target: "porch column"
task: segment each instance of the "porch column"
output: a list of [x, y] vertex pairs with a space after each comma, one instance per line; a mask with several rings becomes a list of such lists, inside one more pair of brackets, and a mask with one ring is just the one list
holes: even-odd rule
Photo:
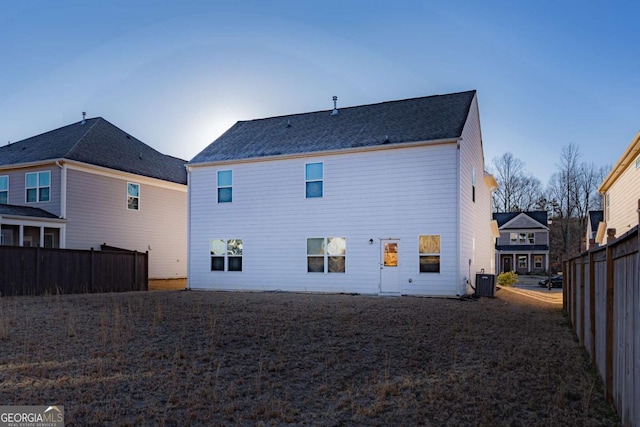
[[24, 232], [24, 227], [21, 223], [19, 226], [18, 245], [18, 246], [22, 247], [23, 246]]
[[40, 231], [39, 238], [39, 247], [43, 248], [44, 246], [44, 226], [40, 226], [39, 231]]
[[66, 224], [64, 224], [60, 227], [59, 232], [59, 248], [63, 248], [62, 249], [66, 248]]

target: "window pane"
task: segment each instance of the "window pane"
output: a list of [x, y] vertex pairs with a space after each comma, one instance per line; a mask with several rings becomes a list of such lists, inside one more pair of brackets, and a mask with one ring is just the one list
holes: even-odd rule
[[242, 271], [242, 257], [231, 257], [231, 255], [228, 259], [228, 271]]
[[41, 172], [38, 174], [39, 182], [38, 181], [39, 186], [49, 186], [50, 184], [50, 172], [46, 171], [48, 172]]
[[519, 256], [518, 259], [518, 267], [521, 268], [527, 268], [527, 257], [525, 256]]
[[215, 256], [211, 256], [211, 271], [224, 271], [224, 257]]
[[128, 183], [127, 189], [128, 193], [128, 195], [134, 197], [138, 197], [139, 195], [139, 185], [137, 184], [132, 183]]
[[328, 240], [327, 245], [327, 251], [328, 255], [346, 255], [346, 238], [331, 237], [326, 240]]
[[50, 189], [49, 187], [44, 187], [46, 188], [40, 188], [39, 191], [39, 201], [41, 202], [45, 202], [49, 201]]
[[305, 180], [323, 180], [323, 163], [310, 163], [305, 165]]
[[530, 244], [534, 244], [534, 233], [528, 233], [528, 243]]
[[232, 189], [233, 188], [230, 187], [226, 188], [218, 188], [218, 203], [227, 203], [232, 202]]
[[307, 182], [306, 185], [306, 198], [318, 198], [323, 196], [323, 182], [321, 181], [316, 181], [312, 182]]
[[242, 255], [242, 247], [243, 249], [242, 239], [232, 239], [227, 241], [227, 253], [230, 255]]
[[436, 254], [440, 253], [440, 235], [425, 235], [423, 236], [419, 236], [419, 253], [424, 254]]
[[8, 202], [8, 192], [6, 191], [0, 191], [0, 204], [7, 204]]
[[26, 187], [32, 188], [33, 187], [37, 187], [37, 173], [27, 173], [26, 176]]
[[139, 208], [139, 199], [135, 197], [128, 197], [128, 201], [127, 203], [128, 209], [133, 210], [138, 210]]
[[395, 243], [384, 243], [384, 266], [389, 267], [397, 267], [398, 263], [397, 244]]
[[231, 170], [227, 170], [225, 171], [218, 171], [217, 174], [217, 185], [218, 187], [227, 186], [232, 186], [232, 172]]
[[37, 200], [37, 190], [34, 188], [30, 189], [27, 189], [26, 198], [27, 198], [27, 202], [36, 202]]
[[420, 273], [431, 273], [435, 272], [436, 273], [440, 272], [440, 256], [420, 256]]
[[212, 239], [210, 242], [210, 249], [211, 255], [224, 255], [226, 251], [226, 245], [224, 240], [220, 239]]
[[325, 251], [324, 247], [324, 238], [308, 238], [307, 241], [307, 255], [324, 255]]
[[328, 272], [331, 273], [345, 273], [345, 257], [343, 256], [333, 256], [328, 258]]
[[8, 178], [7, 176], [4, 176], [0, 177], [0, 191], [8, 191]]
[[308, 272], [318, 272], [323, 273], [324, 271], [324, 257], [317, 257], [309, 256], [308, 258], [307, 256], [308, 264]]

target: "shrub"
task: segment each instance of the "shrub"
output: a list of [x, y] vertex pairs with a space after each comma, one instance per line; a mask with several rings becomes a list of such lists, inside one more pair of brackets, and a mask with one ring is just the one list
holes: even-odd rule
[[504, 272], [499, 274], [497, 278], [497, 281], [498, 285], [505, 286], [512, 286], [516, 283], [518, 282], [518, 275], [512, 271], [510, 272]]

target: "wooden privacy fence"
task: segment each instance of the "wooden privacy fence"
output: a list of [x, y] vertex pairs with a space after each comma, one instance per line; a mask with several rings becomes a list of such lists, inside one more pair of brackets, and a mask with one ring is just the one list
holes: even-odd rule
[[0, 296], [114, 292], [137, 291], [148, 290], [148, 253], [60, 249], [6, 246], [0, 246]]
[[640, 427], [640, 251], [640, 228], [636, 227], [609, 245], [589, 251], [564, 263], [564, 308], [581, 343], [585, 346], [605, 385], [607, 398], [612, 400], [624, 425]]

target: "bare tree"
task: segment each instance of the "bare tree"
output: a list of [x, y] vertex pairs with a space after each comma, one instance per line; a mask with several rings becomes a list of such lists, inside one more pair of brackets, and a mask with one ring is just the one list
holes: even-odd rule
[[514, 157], [512, 153], [508, 152], [499, 157], [494, 158], [492, 162], [495, 169], [495, 174], [499, 187], [493, 194], [493, 201], [494, 211], [499, 212], [505, 212], [526, 211], [533, 210], [540, 205], [540, 201], [544, 199], [541, 184], [539, 180], [533, 176], [526, 173], [525, 168], [525, 163], [518, 158]]

